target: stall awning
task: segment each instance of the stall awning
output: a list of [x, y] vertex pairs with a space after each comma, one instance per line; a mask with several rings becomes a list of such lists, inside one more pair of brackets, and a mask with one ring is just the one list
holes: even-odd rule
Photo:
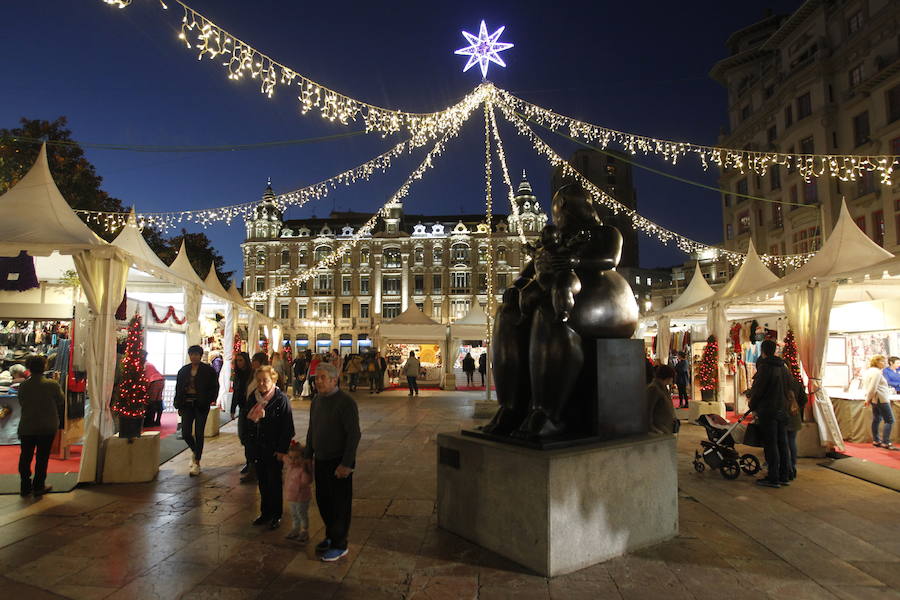
[[436, 322], [425, 315], [415, 304], [411, 304], [407, 310], [392, 320], [382, 323], [377, 327], [376, 335], [383, 339], [410, 341], [427, 341], [432, 342], [446, 340], [447, 329], [445, 325]]

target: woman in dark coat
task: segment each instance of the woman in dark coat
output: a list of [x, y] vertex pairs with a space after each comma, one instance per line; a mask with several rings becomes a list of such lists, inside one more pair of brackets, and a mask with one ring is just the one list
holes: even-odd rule
[[473, 378], [475, 369], [475, 363], [474, 359], [468, 351], [466, 355], [463, 359], [462, 364], [462, 369], [466, 375], [467, 381], [468, 386], [474, 386]]
[[246, 436], [247, 390], [253, 375], [249, 354], [245, 352], [240, 352], [234, 356], [233, 391], [230, 413], [233, 420], [237, 411], [237, 427], [239, 439], [244, 448], [246, 462], [241, 471], [242, 476], [248, 474], [251, 463], [246, 446]]
[[483, 387], [485, 384], [485, 379], [487, 364], [487, 356], [486, 352], [480, 355], [478, 363], [478, 370], [480, 374], [481, 378], [481, 383]]
[[255, 468], [261, 498], [260, 507], [260, 515], [253, 521], [254, 525], [268, 525], [271, 530], [279, 527], [282, 514], [282, 464], [295, 433], [290, 403], [284, 393], [275, 386], [279, 376], [271, 366], [266, 365], [259, 368], [255, 373], [256, 389], [248, 400], [246, 438], [246, 448]]

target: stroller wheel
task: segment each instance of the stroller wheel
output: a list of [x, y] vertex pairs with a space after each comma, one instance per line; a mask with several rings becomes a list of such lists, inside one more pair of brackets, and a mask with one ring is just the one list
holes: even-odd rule
[[737, 461], [732, 459], [730, 459], [723, 462], [719, 470], [723, 478], [730, 480], [733, 480], [739, 477], [740, 473], [740, 467]]
[[759, 459], [754, 454], [745, 454], [740, 457], [739, 461], [741, 469], [746, 475], [754, 475], [759, 472], [761, 467]]
[[693, 461], [693, 466], [696, 472], [700, 473], [704, 472], [706, 467], [704, 463], [698, 460]]

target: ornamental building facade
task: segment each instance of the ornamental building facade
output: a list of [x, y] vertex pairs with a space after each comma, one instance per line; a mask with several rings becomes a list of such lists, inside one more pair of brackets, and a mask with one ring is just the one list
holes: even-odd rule
[[[252, 307], [278, 321], [292, 348], [340, 349], [342, 353], [363, 351], [371, 345], [376, 326], [401, 314], [413, 303], [434, 321], [447, 324], [464, 316], [475, 301], [486, 307], [489, 238], [485, 215], [417, 215], [404, 213], [402, 203], [389, 205], [387, 215], [370, 235], [363, 238], [332, 267], [320, 269], [311, 280], [287, 286], [285, 290], [257, 301], [251, 296], [288, 283], [347, 242], [371, 216], [353, 212], [333, 212], [326, 218], [285, 220], [276, 205], [272, 187], [267, 187], [251, 219], [246, 221], [246, 239], [242, 246], [244, 263], [244, 296]], [[498, 304], [504, 289], [512, 284], [527, 259], [518, 232], [533, 244], [548, 220], [523, 173], [515, 198], [520, 215], [493, 215], [491, 244], [494, 268], [493, 291]]]
[[[750, 150], [813, 154], [900, 155], [900, 3], [887, 0], [854, 0], [838, 1], [808, 0], [792, 15], [772, 15], [733, 34], [727, 42], [731, 55], [715, 64], [710, 75], [728, 89], [729, 133], [720, 136], [719, 145]], [[813, 252], [823, 245], [822, 229], [828, 234], [836, 222], [843, 198], [858, 226], [877, 243], [895, 254], [900, 248], [900, 195], [895, 172], [893, 186], [881, 185], [878, 172], [869, 172], [854, 182], [826, 176], [805, 181], [797, 170], [774, 165], [765, 177], [730, 169], [720, 177], [720, 187], [729, 192], [722, 195], [724, 248], [745, 252], [751, 238], [760, 253], [785, 254]]]

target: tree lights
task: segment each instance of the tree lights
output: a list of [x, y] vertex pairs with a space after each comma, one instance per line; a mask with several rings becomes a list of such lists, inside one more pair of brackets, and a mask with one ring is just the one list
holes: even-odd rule
[[143, 418], [146, 410], [148, 384], [144, 372], [144, 362], [143, 328], [140, 315], [136, 315], [130, 320], [125, 344], [124, 356], [122, 360], [121, 377], [119, 385], [119, 398], [113, 409], [119, 414], [126, 417]]
[[788, 329], [784, 342], [782, 353], [782, 357], [785, 363], [788, 367], [793, 377], [798, 381], [802, 382], [801, 374], [798, 356], [798, 351], [793, 331]]
[[718, 387], [719, 378], [718, 367], [718, 344], [715, 337], [710, 335], [704, 348], [701, 359], [697, 369], [697, 377], [700, 389], [704, 396], [708, 396], [715, 393]]

